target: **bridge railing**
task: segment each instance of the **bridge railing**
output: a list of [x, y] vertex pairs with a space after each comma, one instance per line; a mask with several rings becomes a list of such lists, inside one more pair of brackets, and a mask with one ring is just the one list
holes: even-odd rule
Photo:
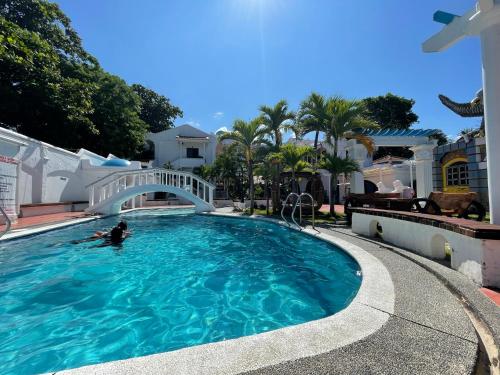
[[183, 189], [197, 197], [212, 205], [215, 186], [190, 172], [154, 168], [150, 169], [131, 170], [115, 172], [88, 185], [89, 193], [89, 209], [110, 198], [120, 192], [136, 186], [149, 185], [160, 185], [171, 186]]

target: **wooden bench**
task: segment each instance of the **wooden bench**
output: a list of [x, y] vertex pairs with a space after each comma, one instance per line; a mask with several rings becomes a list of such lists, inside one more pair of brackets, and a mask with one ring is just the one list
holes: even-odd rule
[[452, 216], [456, 215], [460, 218], [469, 219], [473, 214], [477, 215], [476, 221], [482, 221], [486, 214], [486, 210], [482, 204], [478, 202], [478, 196], [476, 192], [464, 193], [454, 193], [432, 192], [428, 198], [418, 198], [410, 199], [400, 198], [400, 193], [389, 193], [351, 194], [346, 200], [344, 206], [347, 221], [351, 224], [352, 208], [358, 207], [382, 209], [410, 212], [417, 212], [426, 214]]
[[392, 209], [404, 211], [411, 211], [411, 199], [401, 199], [401, 193], [378, 193], [356, 194], [352, 193], [346, 199], [344, 205], [344, 212], [346, 216], [346, 219], [350, 224], [352, 215], [351, 208], [360, 207], [371, 208], [388, 209]]
[[412, 207], [421, 213], [450, 216], [455, 215], [461, 218], [468, 219], [473, 214], [477, 215], [477, 221], [482, 221], [486, 214], [486, 209], [478, 200], [478, 194], [474, 192], [462, 193], [431, 192], [428, 198], [419, 198], [413, 199]]

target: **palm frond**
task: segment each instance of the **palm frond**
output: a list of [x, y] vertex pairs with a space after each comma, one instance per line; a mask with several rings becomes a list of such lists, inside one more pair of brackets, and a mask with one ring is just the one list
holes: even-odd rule
[[319, 164], [320, 168], [324, 169], [328, 171], [333, 174], [339, 174], [343, 173], [346, 174], [350, 174], [354, 172], [359, 172], [360, 168], [357, 162], [349, 157], [343, 158], [330, 154], [326, 154], [321, 160]]

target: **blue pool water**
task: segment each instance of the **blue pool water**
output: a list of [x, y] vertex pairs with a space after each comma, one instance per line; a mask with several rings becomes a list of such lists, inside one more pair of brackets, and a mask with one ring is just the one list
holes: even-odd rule
[[113, 226], [120, 218], [112, 217], [15, 241], [0, 243], [0, 374], [35, 374], [161, 352], [258, 333], [325, 317], [345, 308], [355, 296], [361, 283], [358, 264], [344, 252], [331, 245], [301, 233], [268, 222], [190, 214], [169, 214], [165, 211], [151, 210], [124, 215], [133, 233], [121, 247], [94, 248], [95, 243], [71, 244], [67, 241], [91, 235], [94, 231]]

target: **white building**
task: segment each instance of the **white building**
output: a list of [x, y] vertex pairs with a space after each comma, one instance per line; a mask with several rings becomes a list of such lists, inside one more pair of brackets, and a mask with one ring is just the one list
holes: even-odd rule
[[117, 158], [111, 154], [106, 158], [81, 148], [77, 154], [0, 127], [0, 204], [11, 218], [16, 219], [24, 205], [26, 211], [35, 209], [29, 205], [41, 207], [46, 204], [63, 204], [62, 210], [71, 210], [72, 205], [79, 201], [80, 209], [85, 208], [89, 195], [87, 186], [95, 181], [116, 171], [122, 171], [126, 169], [141, 169], [141, 162], [130, 162]]
[[186, 124], [181, 126], [156, 133], [149, 133], [146, 138], [154, 148], [154, 158], [153, 167], [163, 167], [168, 164], [172, 169], [190, 171], [205, 164], [211, 164], [215, 161], [217, 140], [214, 134], [201, 131], [201, 130]]
[[[380, 160], [379, 163], [374, 163], [364, 146], [353, 139], [349, 140], [341, 139], [338, 145], [338, 153], [340, 157], [348, 156], [357, 162], [361, 171], [353, 173], [347, 181], [340, 175], [338, 183], [340, 201], [350, 193], [365, 193], [365, 186], [373, 190], [380, 181], [389, 190], [394, 188], [393, 184], [395, 180], [400, 180], [404, 186], [414, 186], [413, 182], [416, 181], [416, 191], [418, 197], [427, 197], [434, 189], [432, 177], [433, 150], [438, 142], [430, 137], [436, 133], [435, 129], [377, 129], [363, 131], [364, 135], [372, 138], [376, 147], [409, 147], [414, 154], [413, 159], [405, 162], [401, 161]], [[323, 185], [329, 199], [330, 185], [330, 172], [319, 169]], [[287, 141], [298, 145], [313, 145], [313, 140], [296, 140], [292, 138]], [[332, 153], [332, 146], [323, 141], [318, 144], [325, 152]]]

